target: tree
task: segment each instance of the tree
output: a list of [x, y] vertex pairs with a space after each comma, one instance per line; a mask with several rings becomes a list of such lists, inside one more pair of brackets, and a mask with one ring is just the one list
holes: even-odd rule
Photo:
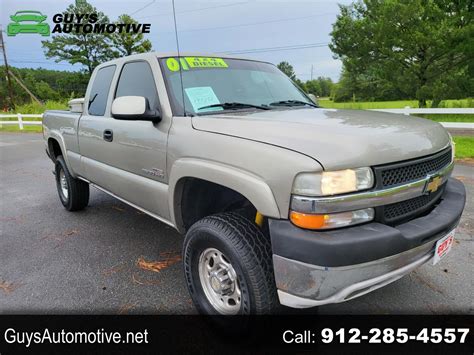
[[332, 95], [335, 102], [348, 101], [373, 101], [396, 100], [407, 99], [406, 95], [395, 87], [388, 81], [379, 79], [376, 74], [371, 71], [370, 68], [361, 73], [353, 71], [350, 71], [343, 67], [340, 79], [337, 85], [335, 85], [332, 91]]
[[313, 80], [308, 80], [305, 84], [306, 91], [311, 94], [313, 94], [317, 96], [326, 97], [330, 96], [331, 92], [333, 88], [334, 84], [330, 78], [322, 77], [318, 77], [317, 79]]
[[[121, 31], [123, 32], [115, 32], [111, 37], [115, 49], [115, 54], [117, 57], [130, 55], [138, 53], [143, 53], [151, 51], [152, 47], [152, 43], [148, 39], [144, 39], [143, 33], [136, 33]], [[118, 17], [117, 24], [138, 24], [138, 22], [128, 15], [124, 14]]]
[[293, 66], [288, 63], [289, 62], [283, 61], [276, 66], [280, 69], [280, 70], [290, 78], [301, 90], [306, 91], [305, 83], [296, 77]]
[[308, 94], [312, 94], [316, 96], [322, 96], [321, 93], [321, 87], [319, 81], [315, 80], [307, 80], [305, 84], [306, 91]]
[[[79, 63], [86, 67], [86, 70], [91, 74], [94, 68], [98, 65], [114, 57], [114, 53], [111, 48], [112, 43], [110, 35], [102, 33], [84, 33], [81, 28], [78, 32], [73, 29], [71, 32], [59, 35], [55, 35], [51, 41], [41, 41], [45, 51], [46, 58], [55, 58], [55, 62], [66, 61], [72, 64]], [[97, 14], [98, 19], [96, 24], [105, 24], [109, 23], [108, 17], [91, 5], [85, 2], [81, 2], [76, 5], [69, 5], [63, 15], [68, 14], [74, 14], [75, 18], [79, 14]], [[74, 22], [84, 24], [88, 23], [87, 16], [83, 16], [80, 22]]]
[[291, 80], [295, 80], [296, 78], [296, 77], [293, 66], [288, 63], [289, 62], [283, 61], [276, 66], [282, 71], [282, 72], [288, 76]]
[[[474, 40], [473, 15], [474, 6], [472, 1], [420, 0], [360, 0], [349, 6], [340, 6], [340, 12], [333, 26], [332, 39], [330, 46], [336, 57], [342, 60], [346, 76], [359, 79], [362, 87], [364, 78], [395, 95], [402, 93], [405, 98], [417, 98], [420, 107], [425, 107], [427, 99], [432, 99], [436, 102], [460, 92], [460, 86], [471, 91], [463, 93], [472, 96], [472, 76], [464, 77], [458, 73], [473, 73]], [[338, 87], [340, 90], [344, 82], [342, 79]], [[361, 90], [354, 85], [354, 89]], [[449, 82], [450, 86], [443, 84]]]
[[[10, 67], [11, 72], [22, 81], [36, 97], [44, 101], [51, 100], [57, 100], [63, 102], [67, 101], [72, 97], [83, 97], [85, 93], [88, 83], [89, 75], [82, 72], [62, 71], [43, 69], [20, 68]], [[0, 110], [8, 104], [7, 98], [8, 96], [6, 79], [4, 66], [0, 66]], [[31, 99], [24, 89], [20, 87], [16, 81], [12, 81], [12, 85], [16, 104], [22, 104], [29, 103]]]
[[34, 92], [38, 93], [37, 97], [42, 101], [47, 100], [58, 100], [59, 96], [57, 92], [52, 89], [49, 84], [43, 81], [40, 81], [35, 83], [34, 88]]

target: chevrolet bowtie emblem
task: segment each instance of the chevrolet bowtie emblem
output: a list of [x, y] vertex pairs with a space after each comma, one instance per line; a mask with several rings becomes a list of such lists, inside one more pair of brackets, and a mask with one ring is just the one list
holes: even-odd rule
[[425, 193], [432, 193], [436, 192], [441, 185], [442, 183], [442, 178], [438, 176], [434, 177], [432, 177], [427, 183], [425, 186]]

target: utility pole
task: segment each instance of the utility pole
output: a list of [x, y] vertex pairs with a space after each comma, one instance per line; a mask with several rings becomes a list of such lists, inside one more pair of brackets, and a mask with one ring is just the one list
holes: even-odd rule
[[11, 109], [15, 108], [13, 97], [13, 93], [11, 81], [9, 68], [7, 60], [6, 51], [4, 42], [3, 37], [3, 30], [1, 26], [0, 27], [0, 39], [1, 47], [5, 64], [6, 76], [7, 79], [9, 92], [10, 102]]
[[33, 94], [19, 78], [12, 73], [14, 72], [10, 72], [10, 74], [17, 82], [30, 96], [32, 100], [36, 101], [39, 105], [43, 105], [43, 103]]
[[313, 63], [311, 66], [311, 82], [313, 79]]

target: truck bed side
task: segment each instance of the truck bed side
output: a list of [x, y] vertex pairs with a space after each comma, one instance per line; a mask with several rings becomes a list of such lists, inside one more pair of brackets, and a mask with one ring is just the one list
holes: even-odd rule
[[63, 110], [49, 110], [44, 113], [43, 120], [43, 125], [44, 137], [50, 156], [54, 157], [54, 153], [51, 148], [52, 140], [56, 141], [59, 145], [61, 151], [69, 166], [73, 171], [76, 164], [69, 164], [69, 156], [74, 153], [79, 154], [78, 137], [78, 126], [81, 115], [81, 113], [74, 112]]

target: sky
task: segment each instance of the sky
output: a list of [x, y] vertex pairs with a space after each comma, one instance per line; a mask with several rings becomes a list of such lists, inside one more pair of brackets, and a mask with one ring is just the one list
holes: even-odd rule
[[[179, 44], [181, 51], [200, 51], [216, 53], [230, 53], [245, 57], [268, 61], [276, 64], [282, 61], [288, 61], [294, 68], [298, 78], [305, 80], [311, 79], [311, 70], [313, 66], [313, 77], [325, 76], [337, 81], [341, 70], [341, 62], [335, 59], [327, 45], [330, 41], [330, 32], [339, 10], [338, 4], [349, 4], [350, 0], [333, 1], [329, 0], [286, 1], [280, 0], [209, 0], [205, 1], [175, 0]], [[151, 23], [151, 32], [145, 36], [152, 42], [154, 51], [167, 51], [176, 50], [172, 0], [160, 0], [126, 1], [120, 0], [88, 0], [88, 2], [107, 15], [111, 21], [115, 21], [119, 15], [126, 13], [142, 23]], [[80, 70], [82, 66], [61, 62], [57, 63], [53, 60], [45, 57], [40, 41], [46, 39], [38, 34], [25, 34], [9, 37], [4, 33], [5, 45], [10, 66], [42, 68], [61, 70]], [[72, 1], [48, 0], [0, 0], [0, 22], [4, 31], [10, 21], [9, 16], [20, 10], [37, 10], [48, 16], [48, 21], [52, 26], [52, 16], [65, 10]], [[0, 61], [3, 65], [3, 57]]]

